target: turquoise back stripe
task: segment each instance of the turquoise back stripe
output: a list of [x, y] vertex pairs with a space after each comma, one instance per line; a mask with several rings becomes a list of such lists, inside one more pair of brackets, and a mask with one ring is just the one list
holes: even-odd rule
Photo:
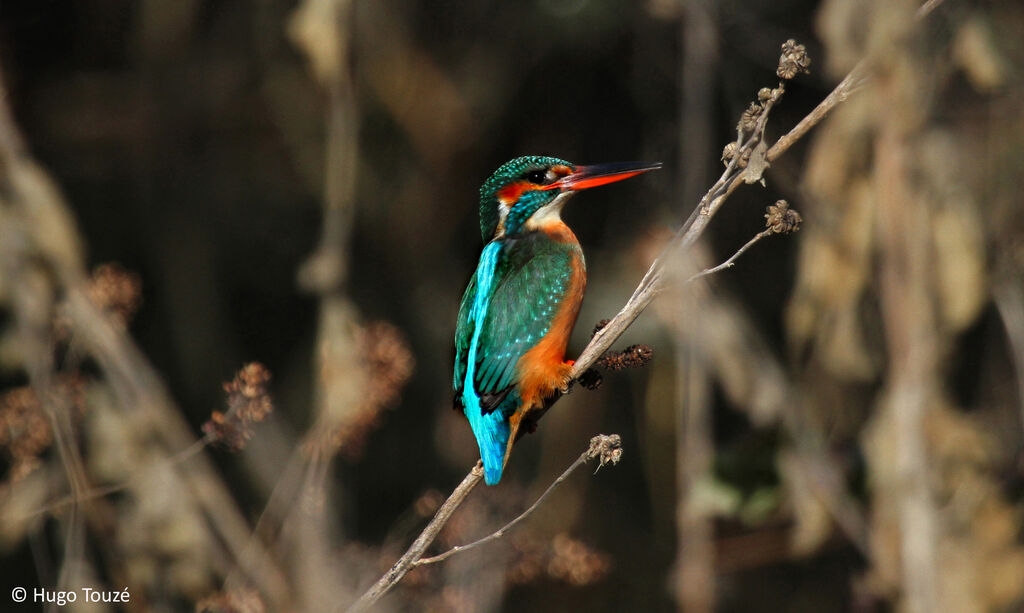
[[491, 242], [483, 250], [476, 272], [476, 292], [468, 319], [473, 325], [473, 333], [469, 347], [462, 396], [464, 411], [478, 444], [483, 462], [485, 482], [489, 485], [495, 485], [501, 478], [505, 451], [510, 432], [509, 426], [502, 410], [496, 410], [486, 415], [482, 414], [479, 398], [474, 386], [479, 340], [486, 317], [493, 289], [494, 275], [501, 247], [499, 242]]

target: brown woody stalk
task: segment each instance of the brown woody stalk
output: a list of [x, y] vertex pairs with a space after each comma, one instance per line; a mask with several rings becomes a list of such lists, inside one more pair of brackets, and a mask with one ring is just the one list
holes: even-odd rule
[[597, 435], [591, 439], [589, 446], [545, 491], [529, 508], [494, 533], [464, 546], [457, 546], [435, 557], [423, 558], [424, 553], [456, 510], [482, 478], [482, 467], [479, 462], [470, 472], [437, 511], [430, 522], [400, 559], [348, 609], [349, 613], [365, 611], [375, 603], [413, 568], [417, 566], [440, 562], [457, 553], [468, 550], [501, 538], [506, 532], [534, 512], [550, 494], [576, 470], [590, 459], [599, 459], [599, 467], [610, 463], [615, 465], [621, 457], [621, 440], [619, 435]]

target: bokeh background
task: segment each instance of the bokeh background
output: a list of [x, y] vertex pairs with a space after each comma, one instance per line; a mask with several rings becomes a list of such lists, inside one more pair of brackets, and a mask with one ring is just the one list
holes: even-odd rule
[[[524, 2], [285, 0], [4, 0], [0, 6], [0, 64], [9, 116], [0, 132], [0, 449], [0, 570], [4, 610], [39, 610], [40, 604], [7, 604], [10, 587], [129, 589], [129, 606], [70, 604], [68, 611], [325, 611], [349, 604], [396, 559], [478, 457], [469, 427], [451, 407], [452, 336], [459, 298], [480, 254], [477, 187], [500, 163], [523, 154], [546, 154], [584, 163], [640, 159], [665, 162], [664, 170], [578, 196], [564, 214], [587, 254], [590, 285], [570, 351], [581, 351], [599, 320], [613, 316], [721, 170], [719, 156], [760, 87], [776, 87], [779, 46], [790, 37], [807, 46], [812, 71], [787, 83], [766, 130], [771, 142], [808, 114], [863, 57], [865, 78], [852, 97], [766, 171], [766, 185], [745, 186], [730, 198], [680, 273], [721, 262], [764, 227], [765, 207], [784, 197], [805, 219], [800, 232], [761, 240], [730, 269], [694, 284], [674, 283], [617, 344], [646, 343], [655, 357], [643, 368], [606, 374], [599, 391], [573, 390], [517, 447], [500, 486], [477, 489], [439, 538], [443, 548], [484, 536], [520, 513], [602, 432], [622, 435], [624, 460], [599, 472], [577, 471], [536, 513], [501, 541], [412, 573], [378, 605], [382, 611], [1017, 611], [1024, 597], [1024, 553], [1019, 531], [1024, 491], [1024, 250], [1022, 246], [1024, 10], [1018, 3], [947, 0], [919, 19], [912, 1], [531, 0]], [[238, 369], [255, 360], [259, 368], [225, 391]]]

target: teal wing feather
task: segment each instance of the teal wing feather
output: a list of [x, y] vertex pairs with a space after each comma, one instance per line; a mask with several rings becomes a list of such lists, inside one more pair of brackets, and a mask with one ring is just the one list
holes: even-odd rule
[[466, 362], [473, 333], [476, 325], [470, 318], [470, 312], [476, 296], [476, 275], [471, 279], [464, 293], [460, 305], [455, 334], [455, 347], [456, 353], [454, 369], [454, 385], [456, 405], [460, 404], [466, 370]]
[[[481, 397], [481, 409], [486, 413], [495, 407], [515, 382], [517, 362], [546, 334], [572, 279], [572, 246], [537, 238], [530, 240], [520, 240], [506, 248], [496, 267], [495, 278], [475, 356], [477, 360], [474, 376], [474, 388]], [[456, 375], [465, 378], [465, 365], [460, 366], [457, 359]], [[462, 311], [466, 311], [473, 300], [464, 298]], [[476, 288], [472, 282], [466, 296]], [[460, 313], [460, 325], [464, 319]], [[468, 340], [467, 351], [462, 354], [468, 356]]]
[[569, 286], [573, 274], [571, 254], [566, 245], [550, 244], [530, 250], [528, 259], [518, 262], [516, 257], [510, 257], [510, 269], [494, 292], [482, 334], [475, 388], [483, 394], [499, 394], [515, 382], [517, 363], [548, 331]]

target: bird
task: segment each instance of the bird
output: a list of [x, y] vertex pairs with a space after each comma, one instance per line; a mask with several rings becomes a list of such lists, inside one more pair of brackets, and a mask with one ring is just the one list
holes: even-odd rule
[[578, 315], [586, 285], [586, 266], [579, 241], [560, 216], [565, 203], [578, 191], [626, 179], [661, 167], [661, 163], [627, 162], [580, 166], [551, 156], [523, 156], [502, 164], [480, 188], [480, 233], [485, 245], [460, 303], [455, 335], [454, 406], [465, 414], [480, 450], [485, 484], [498, 484], [524, 418], [557, 392], [566, 391], [573, 362], [564, 360], [568, 341]]

